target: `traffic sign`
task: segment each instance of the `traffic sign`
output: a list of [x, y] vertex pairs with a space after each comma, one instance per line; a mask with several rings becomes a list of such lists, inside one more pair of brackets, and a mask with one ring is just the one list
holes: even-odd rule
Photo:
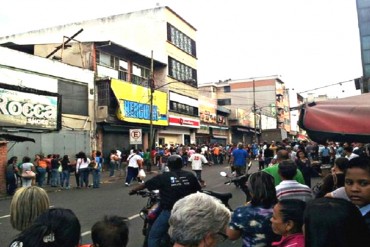
[[142, 144], [142, 129], [130, 129], [130, 144]]

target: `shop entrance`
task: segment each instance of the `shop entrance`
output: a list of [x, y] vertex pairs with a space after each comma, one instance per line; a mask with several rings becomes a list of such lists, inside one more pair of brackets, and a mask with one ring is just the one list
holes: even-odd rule
[[184, 145], [190, 145], [190, 142], [191, 138], [190, 140], [190, 135], [186, 135], [185, 133], [184, 138]]

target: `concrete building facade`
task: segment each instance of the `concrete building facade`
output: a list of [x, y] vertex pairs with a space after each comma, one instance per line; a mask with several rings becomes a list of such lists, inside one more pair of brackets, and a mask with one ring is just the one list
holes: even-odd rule
[[[234, 143], [241, 142], [247, 143], [276, 140], [281, 140], [285, 138], [290, 131], [290, 120], [289, 95], [283, 81], [276, 76], [268, 76], [270, 77], [250, 78], [246, 79], [221, 81], [216, 83], [204, 84], [200, 86], [200, 91], [214, 92], [216, 96], [218, 106], [222, 106], [230, 110], [230, 114], [228, 118], [230, 138], [229, 140]], [[276, 136], [275, 132], [279, 133]]]
[[8, 148], [7, 157], [16, 156], [21, 160], [25, 155], [33, 158], [35, 154], [53, 154], [68, 155], [73, 159], [80, 150], [89, 154], [96, 146], [95, 135], [94, 92], [94, 75], [92, 71], [75, 67], [55, 61], [47, 59], [6, 48], [0, 46], [0, 56], [4, 58], [0, 63], [0, 133], [19, 135], [35, 139], [35, 143], [11, 143], [11, 148]]
[[[100, 115], [107, 111], [101, 100], [104, 88], [103, 81], [109, 81], [108, 90], [112, 94], [112, 78], [166, 93], [167, 101], [167, 124], [157, 126], [154, 122], [155, 143], [160, 144], [195, 143], [195, 129], [200, 128], [197, 78], [196, 29], [168, 7], [158, 7], [158, 8], [123, 14], [59, 26], [0, 38], [0, 43], [11, 42], [24, 47], [28, 45], [29, 51], [38, 56], [47, 57], [53, 52], [57, 45], [62, 47], [50, 57], [66, 63], [95, 71], [96, 77], [96, 83], [95, 88], [99, 96], [95, 103], [95, 112]], [[100, 144], [99, 148], [117, 148], [128, 147], [128, 128], [142, 128], [145, 135], [143, 139], [143, 148], [148, 148], [148, 130], [150, 123], [144, 122], [138, 125], [132, 123], [128, 126], [123, 120], [109, 123], [110, 127], [103, 128], [100, 133], [98, 128], [97, 136], [109, 145]], [[76, 37], [67, 45], [62, 43], [69, 39], [68, 35]], [[154, 62], [153, 69], [150, 62], [151, 57]], [[103, 121], [101, 125], [105, 125], [104, 118], [99, 119]], [[112, 137], [109, 138], [104, 137], [104, 133]], [[149, 84], [150, 79], [153, 79], [153, 84]], [[109, 100], [116, 100], [112, 96]]]

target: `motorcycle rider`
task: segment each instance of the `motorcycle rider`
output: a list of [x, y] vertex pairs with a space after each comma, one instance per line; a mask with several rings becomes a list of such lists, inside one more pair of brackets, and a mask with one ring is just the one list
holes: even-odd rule
[[167, 165], [170, 171], [156, 176], [132, 189], [129, 193], [131, 195], [136, 194], [137, 191], [147, 188], [149, 190], [159, 190], [161, 200], [160, 202], [160, 206], [162, 210], [150, 230], [148, 240], [148, 247], [159, 247], [162, 239], [166, 236], [169, 228], [168, 221], [170, 217], [173, 205], [180, 199], [186, 196], [201, 190], [201, 186], [193, 173], [181, 169], [183, 165], [181, 156], [176, 155], [169, 156]]

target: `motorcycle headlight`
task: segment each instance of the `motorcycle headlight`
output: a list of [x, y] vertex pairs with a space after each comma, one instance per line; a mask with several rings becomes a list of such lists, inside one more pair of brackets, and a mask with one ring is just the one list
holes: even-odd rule
[[146, 212], [142, 211], [140, 211], [139, 215], [142, 219], [146, 219], [146, 214], [147, 216]]

